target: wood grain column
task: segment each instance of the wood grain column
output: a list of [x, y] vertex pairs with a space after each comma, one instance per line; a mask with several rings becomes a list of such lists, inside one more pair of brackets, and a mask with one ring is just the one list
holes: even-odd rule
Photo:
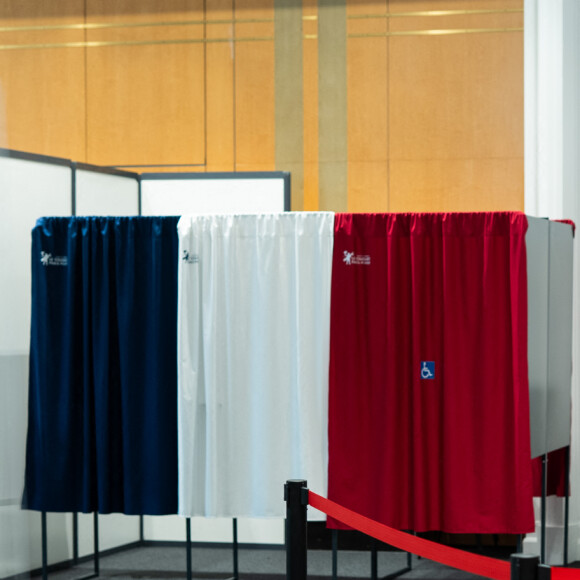
[[275, 156], [276, 170], [291, 171], [292, 197], [292, 210], [302, 210], [304, 206], [304, 179], [303, 112], [302, 31], [302, 6], [291, 0], [275, 0]]
[[303, 38], [302, 43], [303, 71], [303, 94], [302, 98], [303, 108], [304, 176], [304, 211], [316, 211], [319, 207], [319, 197], [318, 134], [319, 130], [318, 125], [318, 7], [317, 0], [303, 0]]
[[206, 119], [206, 171], [211, 172], [229, 172], [235, 170], [235, 135], [234, 128], [235, 122], [234, 73], [235, 53], [233, 0], [206, 0], [206, 40], [205, 63]]
[[346, 31], [346, 4], [344, 0], [319, 0], [319, 18], [318, 37], [319, 59], [319, 210], [348, 211], [347, 165], [347, 83], [346, 50], [347, 46]]

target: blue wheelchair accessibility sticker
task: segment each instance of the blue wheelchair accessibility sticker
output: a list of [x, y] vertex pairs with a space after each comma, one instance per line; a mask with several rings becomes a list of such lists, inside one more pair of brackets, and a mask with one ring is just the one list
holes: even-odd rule
[[435, 377], [435, 361], [421, 361], [421, 380], [433, 380]]

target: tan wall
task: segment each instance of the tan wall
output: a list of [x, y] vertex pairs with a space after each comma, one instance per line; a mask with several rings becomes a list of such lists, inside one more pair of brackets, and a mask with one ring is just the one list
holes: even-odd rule
[[347, 0], [346, 4], [331, 0], [195, 0], [70, 0], [34, 2], [7, 0], [0, 3], [0, 146], [94, 163], [148, 170], [228, 171], [291, 170], [294, 209], [350, 211], [454, 211], [523, 209], [523, 0]]

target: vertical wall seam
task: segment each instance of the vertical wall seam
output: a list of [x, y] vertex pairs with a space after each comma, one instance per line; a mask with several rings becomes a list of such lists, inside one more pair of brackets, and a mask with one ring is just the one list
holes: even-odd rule
[[233, 94], [232, 103], [233, 109], [232, 113], [233, 123], [233, 170], [237, 172], [237, 118], [236, 114], [237, 110], [236, 87], [236, 70], [237, 66], [236, 51], [236, 20], [237, 16], [236, 7], [236, 0], [232, 0], [232, 40], [231, 44], [232, 58], [232, 90]]
[[84, 22], [85, 26], [84, 31], [84, 44], [85, 42], [84, 51], [84, 106], [85, 112], [84, 119], [84, 161], [88, 163], [90, 161], [88, 156], [89, 128], [89, 119], [88, 102], [89, 98], [88, 93], [88, 49], [87, 45], [88, 37], [88, 30], [87, 26], [88, 22], [88, 15], [87, 0], [84, 0]]
[[204, 68], [203, 72], [204, 86], [203, 102], [204, 112], [203, 116], [204, 146], [204, 168], [207, 173], [208, 157], [208, 121], [207, 104], [208, 100], [207, 95], [208, 90], [207, 71], [207, 61], [208, 57], [207, 52], [207, 22], [208, 18], [207, 11], [207, 0], [203, 0], [202, 12], [203, 14], [203, 58]]
[[[390, 83], [391, 79], [390, 74], [391, 40], [388, 34], [390, 31], [390, 18], [387, 18], [386, 27], [387, 27], [386, 50], [386, 125], [387, 123], [386, 132], [386, 170], [387, 174], [386, 179], [386, 202], [387, 212], [390, 212], [391, 208], [391, 163], [390, 140]], [[390, 10], [389, 0], [386, 0], [386, 13], [389, 14]]]
[[319, 152], [319, 210], [348, 211], [348, 187], [347, 100], [347, 55], [346, 0], [318, 0], [319, 28]]
[[274, 106], [275, 122], [275, 166], [277, 170], [292, 172], [292, 208], [301, 211], [304, 206], [304, 124], [303, 79], [302, 12], [302, 5], [286, 0], [274, 0], [274, 47], [275, 55], [274, 78], [275, 100]]

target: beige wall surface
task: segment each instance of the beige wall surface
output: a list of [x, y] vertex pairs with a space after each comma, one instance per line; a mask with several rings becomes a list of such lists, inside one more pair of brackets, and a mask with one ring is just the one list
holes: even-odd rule
[[292, 172], [293, 209], [348, 211], [465, 211], [523, 209], [523, 0], [75, 0], [28, 2], [9, 0], [0, 3], [0, 147], [143, 171], [250, 171], [283, 170]]

